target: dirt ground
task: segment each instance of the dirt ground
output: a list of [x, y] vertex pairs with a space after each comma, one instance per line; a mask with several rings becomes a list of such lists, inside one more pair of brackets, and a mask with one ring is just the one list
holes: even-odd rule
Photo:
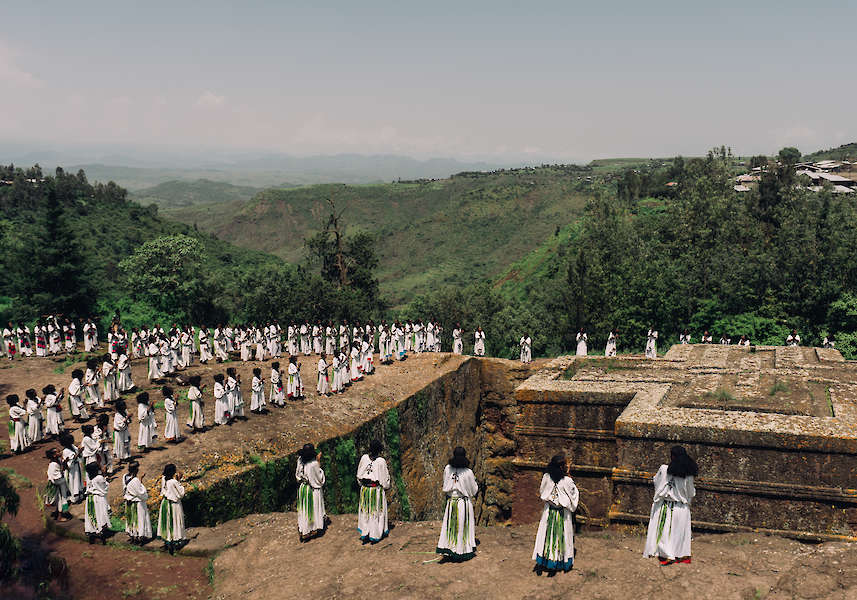
[[295, 513], [272, 513], [234, 521], [217, 536], [232, 545], [215, 559], [214, 597], [219, 599], [270, 600], [277, 598], [368, 598], [379, 599], [438, 598], [556, 599], [679, 598], [762, 600], [811, 599], [843, 600], [857, 598], [857, 547], [839, 543], [809, 545], [786, 539], [747, 534], [697, 535], [693, 542], [693, 563], [661, 567], [656, 560], [642, 558], [644, 539], [641, 532], [601, 531], [576, 536], [577, 557], [573, 571], [550, 577], [533, 573], [532, 553], [536, 526], [477, 528], [478, 556], [465, 563], [438, 564], [434, 551], [440, 528], [439, 522], [397, 523], [388, 538], [375, 545], [362, 545], [356, 532], [356, 515], [335, 515], [326, 536], [303, 544], [298, 541]]

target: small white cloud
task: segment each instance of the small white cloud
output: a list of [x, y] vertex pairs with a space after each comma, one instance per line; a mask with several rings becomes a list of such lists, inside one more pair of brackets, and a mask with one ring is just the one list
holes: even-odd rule
[[222, 107], [225, 103], [225, 96], [218, 95], [211, 91], [206, 91], [198, 97], [194, 105], [199, 108], [217, 108]]
[[44, 82], [31, 73], [18, 66], [21, 61], [17, 60], [19, 55], [0, 41], [0, 87], [36, 89], [44, 87]]

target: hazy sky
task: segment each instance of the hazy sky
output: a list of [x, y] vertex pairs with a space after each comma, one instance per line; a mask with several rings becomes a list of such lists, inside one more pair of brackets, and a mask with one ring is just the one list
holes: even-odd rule
[[297, 154], [352, 152], [521, 160], [545, 157], [572, 160], [609, 156], [700, 154], [712, 145], [727, 144], [742, 153], [773, 152], [787, 144], [809, 151], [857, 140], [857, 43], [857, 2], [688, 1], [430, 2], [213, 2], [71, 2], [5, 2], [0, 33], [0, 144], [26, 143], [41, 147], [112, 144], [171, 149], [273, 150]]

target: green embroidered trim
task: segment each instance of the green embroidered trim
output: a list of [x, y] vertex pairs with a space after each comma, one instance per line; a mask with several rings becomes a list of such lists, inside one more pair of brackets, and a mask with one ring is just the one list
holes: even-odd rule
[[170, 501], [164, 498], [161, 504], [159, 518], [159, 533], [160, 537], [165, 538], [162, 532], [166, 532], [171, 540], [173, 536], [173, 528], [172, 507]]
[[667, 519], [667, 511], [669, 511], [669, 527], [667, 531], [668, 537], [671, 533], [672, 513], [672, 503], [663, 502], [659, 516], [656, 542], [659, 543], [663, 534]]
[[365, 513], [373, 515], [376, 514], [382, 510], [382, 504], [381, 487], [367, 487], [361, 486], [359, 504], [359, 511]]
[[311, 528], [315, 526], [314, 515], [314, 496], [312, 487], [307, 482], [302, 482], [299, 489], [299, 511], [304, 513], [308, 519], [308, 523]]
[[9, 433], [10, 438], [13, 438], [15, 434], [15, 422], [12, 420], [10, 420], [8, 425]]
[[88, 495], [86, 499], [86, 507], [87, 515], [89, 519], [92, 526], [97, 529], [98, 528], [97, 517], [95, 506], [94, 498], [92, 495]]
[[543, 552], [543, 556], [551, 558], [560, 558], [564, 560], [566, 548], [565, 546], [564, 525], [564, 515], [562, 509], [551, 506], [550, 505], [547, 518], [546, 533]]

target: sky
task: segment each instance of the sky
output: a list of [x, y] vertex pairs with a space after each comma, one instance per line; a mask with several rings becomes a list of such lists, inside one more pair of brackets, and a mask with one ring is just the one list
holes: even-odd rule
[[857, 57], [857, 2], [681, 1], [519, 2], [491, 1], [373, 2], [261, 2], [59, 1], [1, 2], [4, 26], [0, 31], [0, 147], [46, 149], [115, 147], [203, 153], [265, 151], [302, 155], [349, 153], [444, 157], [511, 162], [540, 160], [579, 161], [603, 157], [697, 155], [723, 143], [741, 154], [772, 153], [789, 144], [808, 152], [857, 140], [855, 61]]

